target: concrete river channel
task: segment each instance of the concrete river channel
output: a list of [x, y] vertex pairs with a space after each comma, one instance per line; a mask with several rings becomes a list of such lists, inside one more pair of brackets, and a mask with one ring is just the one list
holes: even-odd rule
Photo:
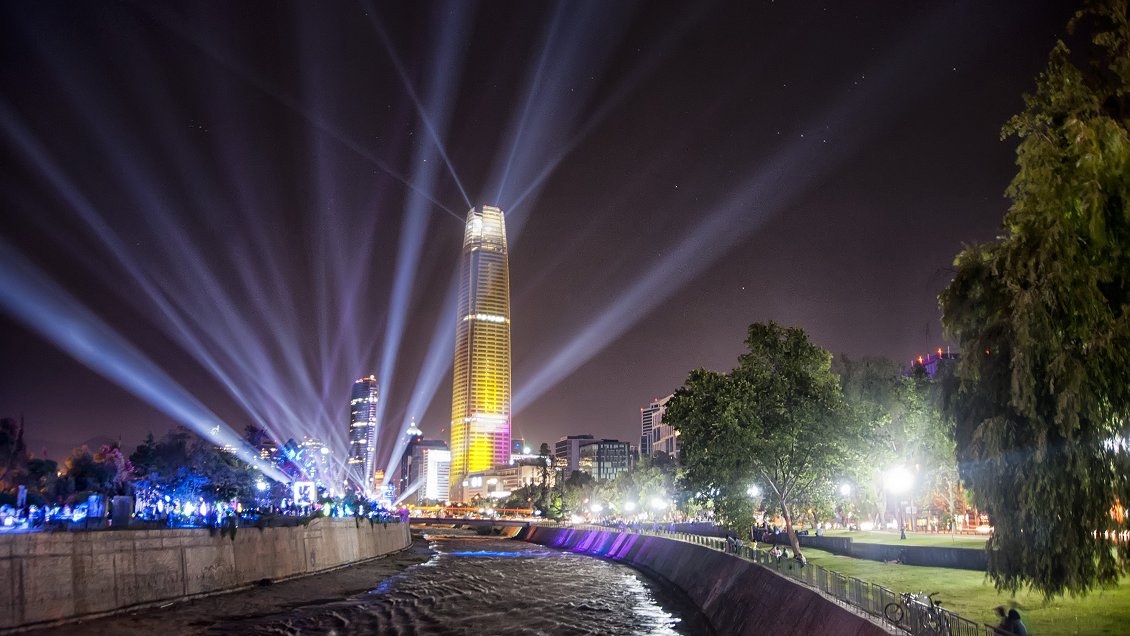
[[129, 635], [136, 634], [278, 635], [283, 634], [525, 635], [530, 634], [661, 635], [714, 633], [693, 604], [679, 593], [667, 589], [628, 566], [602, 559], [497, 537], [478, 537], [472, 532], [446, 529], [415, 531], [410, 550], [332, 572], [241, 591], [65, 625], [32, 633]]

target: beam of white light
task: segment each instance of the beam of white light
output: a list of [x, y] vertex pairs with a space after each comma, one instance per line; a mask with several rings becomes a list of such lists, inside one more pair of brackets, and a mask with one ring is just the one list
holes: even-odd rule
[[[202, 251], [165, 202], [170, 198], [154, 186], [161, 180], [146, 172], [148, 164], [126, 150], [142, 147], [132, 126], [125, 124], [115, 108], [96, 109], [98, 104], [112, 104], [117, 97], [83, 71], [82, 60], [57, 61], [55, 51], [43, 49], [43, 59], [50, 64], [69, 95], [79, 96], [73, 110], [88, 121], [86, 129], [102, 143], [102, 154], [117, 166], [112, 172], [125, 180], [122, 192], [136, 199], [138, 210], [146, 210], [145, 222], [155, 228], [173, 267], [138, 266], [137, 253], [106, 223], [38, 146], [29, 151], [28, 134], [17, 141], [93, 233], [145, 293], [128, 297], [144, 313], [152, 308], [138, 302], [148, 300], [159, 309], [163, 324], [171, 324], [169, 335], [214, 375], [251, 417], [273, 439], [281, 445], [289, 436], [301, 441], [302, 433], [313, 432], [333, 449], [345, 449], [341, 417], [327, 417], [325, 389], [319, 394], [311, 385], [310, 368], [295, 345], [299, 332], [293, 302], [265, 233], [272, 224], [251, 218], [240, 230], [250, 234], [226, 245], [231, 267], [224, 267], [243, 286], [232, 293], [252, 303], [250, 315], [245, 301], [236, 312], [229, 294], [202, 259]], [[211, 186], [212, 175], [206, 174], [192, 152], [178, 151], [165, 155], [196, 191], [193, 200], [205, 215], [233, 207], [246, 213], [271, 207], [246, 183], [256, 181], [240, 171], [227, 171], [230, 189], [241, 200], [236, 206], [217, 200]], [[166, 115], [173, 110], [158, 90], [151, 98], [158, 101], [148, 111], [159, 120], [165, 145], [192, 148], [182, 125]], [[227, 165], [255, 165], [236, 153], [248, 145], [238, 143], [239, 128], [219, 136], [233, 143], [218, 144], [215, 149], [227, 157]], [[160, 71], [143, 62], [134, 69], [154, 83], [162, 82]], [[277, 374], [262, 373], [264, 368], [288, 368], [290, 382], [281, 382]], [[93, 270], [114, 284], [112, 271], [100, 266]], [[292, 406], [319, 408], [315, 416], [293, 410]], [[286, 362], [280, 365], [265, 344], [280, 352]], [[349, 228], [357, 231], [356, 219]], [[4, 123], [14, 121], [9, 113]]]
[[[956, 14], [952, 10], [945, 19], [926, 23], [926, 37], [917, 32], [900, 44], [888, 59], [899, 60], [873, 74], [876, 90], [848, 92], [826, 116], [817, 118], [807, 130], [818, 131], [828, 129], [845, 132], [836, 135], [831, 146], [817, 133], [783, 147], [717, 205], [698, 216], [701, 220], [656, 262], [631, 287], [603, 309], [596, 318], [576, 334], [516, 390], [513, 400], [513, 413], [519, 412], [630, 329], [676, 291], [761, 227], [765, 220], [780, 212], [847, 158], [863, 142], [866, 121], [887, 121], [893, 111], [906, 107], [927, 83], [920, 77], [917, 84], [908, 81], [909, 76], [920, 71], [906, 61], [918, 58], [912, 53], [943, 33]], [[903, 87], [896, 93], [891, 89]]]
[[423, 482], [422, 478], [414, 482], [406, 488], [404, 492], [400, 494], [400, 495], [393, 504], [394, 506], [398, 506], [406, 499], [418, 490]]
[[[637, 66], [609, 93], [568, 142], [557, 147], [557, 152], [551, 157], [544, 157], [537, 164], [541, 168], [531, 177], [527, 175], [527, 185], [515, 196], [503, 196], [509, 170], [504, 173], [497, 200], [507, 212], [508, 216], [516, 225], [521, 219], [525, 210], [522, 206], [528, 199], [535, 198], [549, 176], [554, 172], [561, 162], [605, 120], [641, 82], [655, 71], [674, 49], [676, 44], [704, 18], [716, 2], [695, 2], [682, 17], [678, 27], [666, 30], [661, 39], [649, 44], [651, 54], [645, 57], [642, 64]], [[786, 39], [785, 35], [792, 32], [782, 32], [782, 39]], [[509, 154], [514, 155], [516, 151], [513, 146]], [[516, 239], [516, 232], [508, 232]]]
[[565, 5], [563, 3], [558, 5], [551, 21], [546, 30], [540, 55], [536, 67], [532, 69], [531, 76], [527, 82], [528, 87], [521, 113], [516, 121], [512, 123], [511, 143], [498, 185], [494, 201], [499, 202], [503, 201], [503, 195], [513, 163], [536, 97], [540, 94], [543, 75], [561, 20], [561, 15]]
[[214, 443], [237, 448], [239, 457], [275, 481], [286, 481], [286, 476], [259, 458], [257, 450], [253, 449], [225, 423], [144, 355], [24, 258], [5, 241], [0, 240], [0, 303], [9, 314], [87, 366]]
[[[452, 87], [458, 87], [458, 71], [462, 66], [462, 60], [458, 59], [469, 37], [468, 26], [472, 4], [463, 2], [448, 4], [440, 20], [441, 30], [437, 41], [439, 49], [438, 62], [428, 71], [432, 81], [428, 108], [423, 105], [409, 77], [406, 69], [377, 15], [375, 8], [370, 0], [364, 0], [369, 18], [393, 64], [433, 143], [461, 194], [468, 208], [473, 205], [446, 151], [443, 140], [454, 105], [454, 97], [450, 94]], [[426, 190], [430, 190], [425, 183], [421, 185]]]
[[[170, 150], [165, 156], [195, 195], [181, 206], [189, 206], [190, 217], [224, 217], [233, 208], [249, 215], [239, 238], [218, 246], [226, 250], [227, 262], [206, 263], [202, 246], [194, 242], [182, 220], [187, 210], [169, 208], [170, 194], [159, 185], [164, 182], [138, 151], [145, 148], [134, 122], [126, 122], [113, 104], [121, 98], [94, 80], [98, 73], [83, 73], [84, 65], [60, 59], [61, 52], [41, 48], [43, 58], [56, 72], [50, 76], [63, 84], [61, 93], [74, 97], [73, 112], [87, 119], [86, 131], [102, 145], [100, 153], [115, 166], [109, 172], [121, 179], [118, 189], [146, 213], [138, 219], [165, 247], [156, 261], [145, 261], [145, 254], [124, 238], [125, 228], [109, 223], [32, 137], [11, 112], [3, 112], [4, 132], [11, 136], [84, 225], [105, 247], [105, 254], [125, 272], [142, 292], [126, 295], [141, 313], [158, 315], [157, 324], [221, 384], [259, 427], [280, 445], [290, 436], [299, 441], [309, 432], [337, 451], [332, 460], [344, 467], [344, 418], [326, 416], [326, 391], [313, 390], [312, 367], [302, 354], [294, 300], [282, 278], [267, 232], [272, 225], [251, 212], [275, 208], [263, 202], [262, 195], [245, 185], [254, 182], [243, 170], [224, 171], [222, 176], [230, 176], [229, 189], [240, 197], [236, 206], [218, 197], [216, 175], [207, 173], [206, 163], [190, 149], [199, 141], [186, 138], [184, 123], [169, 119], [173, 110], [160, 90], [147, 98], [155, 100], [147, 110], [162, 132], [162, 144]], [[256, 166], [239, 153], [248, 145], [238, 143], [238, 135], [220, 135], [230, 143], [212, 144], [230, 166]], [[112, 284], [120, 285], [115, 270], [94, 259], [91, 270]], [[149, 62], [134, 68], [158, 84], [163, 81], [159, 69]], [[266, 369], [287, 369], [286, 374], [266, 373]], [[217, 278], [218, 270], [228, 273], [225, 282]], [[63, 248], [71, 247], [65, 236], [59, 237]], [[215, 104], [222, 109], [228, 102], [220, 98]], [[238, 121], [238, 112], [224, 120]], [[311, 417], [310, 406], [318, 409]]]
[[394, 474], [399, 465], [406, 445], [404, 434], [410, 424], [412, 417], [421, 416], [427, 411], [438, 389], [440, 383], [452, 367], [454, 348], [454, 326], [457, 314], [458, 268], [453, 273], [447, 289], [441, 311], [437, 317], [427, 354], [414, 383], [408, 407], [386, 467], [385, 475]]
[[[426, 71], [430, 81], [425, 91], [424, 104], [419, 98], [385, 31], [375, 17], [375, 11], [369, 11], [373, 23], [434, 142], [416, 148], [413, 173], [414, 181], [426, 189], [434, 188], [438, 178], [437, 153], [442, 156], [462, 192], [462, 186], [443, 149], [442, 141], [450, 125], [454, 102], [450, 94], [452, 87], [458, 85], [458, 71], [462, 66], [461, 56], [469, 36], [470, 4], [458, 3], [451, 5], [452, 13], [446, 14], [435, 37], [437, 53], [431, 68]], [[389, 396], [395, 386], [397, 361], [412, 301], [412, 296], [429, 218], [427, 200], [410, 192], [402, 221], [392, 290], [380, 364], [378, 372], [384, 394]], [[378, 428], [384, 425], [388, 399], [378, 402], [377, 413]], [[399, 428], [392, 455], [396, 455], [408, 421]], [[376, 443], [369, 448], [371, 465], [375, 465], [377, 448]]]
[[[523, 191], [515, 205], [525, 200], [535, 192], [569, 152], [591, 133], [642, 80], [655, 71], [682, 37], [707, 14], [710, 3], [703, 2], [687, 13], [680, 28], [668, 30], [662, 40], [654, 43], [653, 53], [606, 97], [577, 133], [572, 136], [565, 151], [556, 153], [553, 157], [544, 156], [547, 145], [531, 141], [525, 133], [533, 112], [539, 113], [538, 119], [562, 107], [562, 103], [543, 91], [543, 76], [551, 59], [557, 60], [555, 68], [569, 64], [568, 56], [577, 54], [563, 52], [562, 47], [581, 45], [593, 37], [609, 43], [614, 41], [607, 31], [595, 30], [606, 35], [588, 35], [587, 18], [575, 16], [568, 26], [562, 27], [563, 3], [554, 14], [541, 39], [540, 53], [528, 73], [525, 96], [520, 114], [510, 122], [508, 152], [501, 166], [501, 176], [496, 178], [499, 201], [504, 201], [506, 187], [516, 160], [529, 167], [523, 169], [521, 177], [529, 179], [529, 170], [536, 166], [544, 166]], [[436, 394], [440, 383], [450, 369], [454, 345], [450, 320], [454, 321], [458, 270], [449, 286], [441, 317], [437, 323], [425, 361], [413, 386], [412, 396], [396, 442], [387, 464], [386, 474], [393, 474], [402, 458], [405, 443], [403, 436], [413, 415], [422, 415], [429, 407]], [[508, 238], [516, 241], [518, 217], [504, 204], [508, 217]], [[574, 93], [573, 101], [577, 110], [585, 98]], [[695, 129], [687, 127], [679, 138], [691, 137]], [[539, 124], [538, 138], [545, 134], [547, 124]], [[588, 52], [589, 59], [601, 58], [597, 52]], [[636, 174], [638, 179], [646, 179], [646, 170]], [[583, 70], [584, 64], [574, 64], [571, 68]], [[614, 25], [610, 22], [603, 22], [602, 30]], [[560, 36], [559, 31], [564, 29], [569, 35]], [[559, 82], [555, 89], [563, 92]]]
[[559, 4], [541, 36], [539, 54], [533, 58], [527, 72], [523, 105], [509, 123], [502, 146], [510, 149], [493, 167], [487, 191], [499, 193], [495, 202], [507, 210], [507, 236], [511, 243], [520, 235], [523, 223], [521, 216], [509, 214], [508, 202], [514, 199], [508, 191], [508, 183], [529, 184], [547, 159], [547, 149], [561, 148], [567, 143], [570, 131], [598, 84], [592, 70], [603, 68], [622, 35], [633, 8], [626, 4], [591, 2], [571, 5]]
[[[335, 125], [305, 108], [300, 101], [279, 91], [267, 81], [237, 62], [234, 57], [212, 42], [206, 42], [202, 36], [183, 28], [172, 18], [146, 10], [147, 14], [179, 37], [207, 55], [219, 64], [263, 93], [297, 114], [305, 121], [369, 162], [387, 175], [432, 203], [436, 208], [461, 221], [463, 217], [443, 204], [429, 192], [419, 187], [378, 157], [355, 141]], [[138, 7], [146, 11], [144, 6]]]
[[[211, 352], [240, 351], [240, 347], [226, 348], [214, 340], [218, 324], [225, 324], [236, 331], [229, 340], [246, 344], [257, 341], [254, 329], [240, 318], [232, 308], [233, 304], [208, 269], [201, 266], [198, 251], [185, 248], [180, 241], [167, 241], [164, 246], [178, 255], [176, 260], [189, 275], [191, 281], [160, 281], [153, 269], [142, 266], [112, 227], [50, 158], [44, 148], [18, 122], [14, 114], [0, 103], [0, 128], [23, 152], [77, 216], [106, 247], [107, 251], [140, 288], [173, 328], [169, 335], [215, 376], [259, 426], [279, 442], [280, 434], [260, 412], [273, 402], [286, 411], [286, 422], [299, 420], [280, 399], [286, 396], [270, 386], [262, 387], [256, 383], [265, 376], [253, 365], [264, 357], [242, 349], [242, 355], [232, 355], [228, 361], [239, 367], [240, 376], [252, 380], [251, 386], [238, 384]], [[145, 186], [130, 188], [131, 195], [139, 197], [143, 207], [150, 210], [149, 221], [158, 224], [166, 236], [179, 235], [179, 228], [160, 225], [171, 216], [154, 192]], [[172, 298], [197, 294], [202, 289], [212, 291], [192, 304], [197, 307], [207, 307], [211, 310], [207, 316], [184, 315], [172, 302]], [[105, 155], [130, 174], [133, 167], [112, 144]], [[201, 340], [200, 336], [213, 339], [211, 346]], [[112, 272], [102, 267], [94, 271]], [[215, 321], [216, 311], [223, 320]]]
[[[264, 374], [261, 370], [275, 366], [255, 345], [259, 341], [254, 330], [237, 314], [219, 322], [233, 321], [247, 337], [239, 339], [217, 339], [216, 306], [229, 306], [228, 300], [217, 301], [215, 295], [207, 295], [194, 302], [191, 294], [199, 287], [193, 280], [155, 282], [146, 276], [156, 275], [152, 267], [141, 268], [134, 258], [134, 254], [79, 191], [48, 158], [45, 150], [18, 125], [12, 113], [3, 110], [3, 131], [24, 151], [62, 198], [70, 204], [80, 220], [105, 244], [108, 252], [145, 293], [130, 295], [131, 299], [147, 298], [160, 310], [161, 318], [174, 329], [166, 332], [216, 377], [258, 425], [280, 445], [290, 436], [301, 441], [303, 432], [322, 430], [319, 436], [332, 448], [346, 448], [337, 426], [311, 425], [311, 418], [293, 412], [290, 402], [296, 397], [293, 390], [280, 386], [274, 374]], [[142, 184], [128, 188], [129, 194], [138, 197], [141, 209], [150, 209], [149, 222], [169, 215], [156, 194]], [[121, 165], [122, 172], [138, 176], [128, 160], [123, 161], [117, 146], [109, 145], [105, 156]], [[195, 265], [200, 256], [194, 249], [176, 259], [180, 265]], [[204, 313], [195, 317], [174, 305], [173, 298]], [[117, 283], [103, 263], [91, 263], [95, 271], [104, 272], [110, 282]], [[235, 365], [235, 372], [244, 382], [236, 382], [224, 364]], [[209, 349], [225, 355], [225, 362], [218, 361]], [[213, 341], [210, 346], [200, 340], [195, 331]], [[338, 452], [331, 459], [345, 468]], [[167, 247], [182, 248], [179, 242], [165, 243]], [[150, 307], [138, 306], [144, 312]], [[228, 314], [220, 311], [221, 319]]]

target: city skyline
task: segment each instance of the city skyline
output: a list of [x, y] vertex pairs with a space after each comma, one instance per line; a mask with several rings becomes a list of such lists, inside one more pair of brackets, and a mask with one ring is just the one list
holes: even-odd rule
[[[24, 306], [28, 294], [6, 295], [0, 317], [0, 415], [26, 418], [29, 447], [60, 456], [90, 438], [121, 440], [126, 448], [198, 411], [240, 432], [246, 424], [269, 424], [276, 440], [321, 435], [343, 461], [347, 455], [348, 381], [375, 371], [382, 382], [380, 467], [411, 415], [432, 438], [448, 438], [451, 334], [463, 211], [479, 200], [496, 204], [508, 214], [512, 279], [513, 436], [541, 442], [576, 433], [633, 441], [640, 434], [639, 407], [678, 388], [692, 368], [731, 369], [749, 323], [770, 320], [803, 327], [832, 353], [885, 355], [903, 363], [942, 346], [936, 298], [962, 245], [994, 237], [1006, 202], [1001, 195], [1014, 171], [1014, 142], [998, 140], [1001, 123], [1019, 110], [1070, 10], [1053, 2], [1031, 2], [1023, 9], [969, 2], [936, 7], [874, 2], [829, 7], [799, 3], [607, 4], [464, 3], [323, 8], [245, 3], [240, 9], [158, 3], [66, 7], [49, 3], [4, 5], [0, 145], [7, 212], [0, 221], [1, 286], [42, 292], [41, 304]], [[68, 324], [128, 344], [136, 353], [123, 378], [90, 365], [59, 341]], [[156, 368], [161, 383], [142, 382]], [[106, 339], [87, 341], [103, 353]]]

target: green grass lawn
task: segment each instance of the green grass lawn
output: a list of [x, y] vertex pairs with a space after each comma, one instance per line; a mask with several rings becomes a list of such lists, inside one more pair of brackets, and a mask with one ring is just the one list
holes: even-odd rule
[[936, 598], [943, 601], [943, 606], [970, 620], [996, 625], [998, 621], [992, 609], [999, 605], [1017, 608], [1032, 636], [1065, 635], [1069, 634], [1098, 635], [1103, 634], [1118, 635], [1130, 632], [1130, 582], [1125, 581], [1117, 587], [1092, 593], [1084, 597], [1061, 597], [1045, 603], [1041, 594], [1023, 592], [1014, 597], [996, 591], [983, 572], [942, 568], [889, 564], [836, 555], [813, 549], [803, 549], [810, 562], [840, 573], [884, 586], [896, 592], [940, 592]]
[[987, 539], [987, 535], [961, 535], [908, 533], [906, 540], [900, 540], [897, 531], [862, 531], [828, 530], [825, 534], [830, 537], [851, 537], [854, 542], [865, 543], [878, 543], [896, 545], [951, 547], [982, 549]]

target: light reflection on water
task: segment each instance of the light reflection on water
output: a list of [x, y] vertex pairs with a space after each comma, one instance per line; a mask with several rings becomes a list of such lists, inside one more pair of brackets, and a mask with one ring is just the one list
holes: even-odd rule
[[709, 629], [693, 608], [669, 597], [633, 569], [617, 563], [520, 542], [493, 538], [431, 535], [431, 546], [436, 552], [430, 560], [379, 582], [366, 593], [338, 600], [322, 600], [275, 615], [261, 615], [217, 623], [209, 630], [216, 634], [237, 633], [248, 636], [259, 634], [421, 634], [516, 635], [535, 634], [668, 635], [709, 633]]

